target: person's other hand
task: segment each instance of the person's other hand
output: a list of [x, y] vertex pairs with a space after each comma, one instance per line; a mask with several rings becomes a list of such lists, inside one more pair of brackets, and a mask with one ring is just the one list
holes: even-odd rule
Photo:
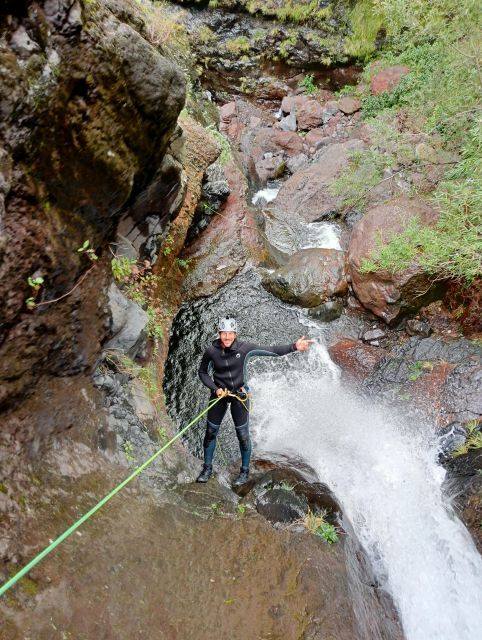
[[227, 389], [218, 388], [216, 391], [216, 396], [218, 397], [222, 397], [227, 391]]
[[301, 352], [308, 350], [310, 346], [314, 341], [314, 340], [307, 339], [304, 335], [301, 338], [297, 340], [295, 344], [297, 351], [303, 351]]

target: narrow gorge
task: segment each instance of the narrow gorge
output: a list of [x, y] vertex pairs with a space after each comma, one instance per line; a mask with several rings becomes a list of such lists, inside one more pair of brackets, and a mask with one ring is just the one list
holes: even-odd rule
[[[191, 0], [6, 0], [0, 12], [0, 589], [0, 640], [118, 640], [135, 638], [188, 640], [477, 640], [482, 626], [482, 293], [481, 92], [478, 3], [389, 0]], [[201, 355], [216, 337], [219, 317], [236, 316], [240, 339], [260, 344], [290, 344], [303, 335], [314, 341], [308, 352], [275, 358], [252, 358], [248, 367], [253, 456], [249, 482], [234, 488], [240, 455], [233, 422], [225, 418], [218, 437], [212, 478], [205, 484], [195, 482], [202, 465], [208, 391], [197, 377]], [[134, 478], [17, 581], [16, 574], [130, 475]], [[193, 421], [181, 438], [171, 439]]]

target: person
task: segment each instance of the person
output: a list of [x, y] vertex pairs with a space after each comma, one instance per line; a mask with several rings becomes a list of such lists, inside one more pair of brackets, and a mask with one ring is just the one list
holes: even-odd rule
[[[219, 320], [218, 328], [219, 336], [205, 351], [202, 357], [199, 369], [199, 376], [203, 384], [211, 390], [211, 400], [222, 397], [207, 413], [207, 425], [203, 444], [204, 450], [204, 464], [196, 482], [206, 483], [212, 475], [212, 464], [218, 432], [229, 405], [235, 427], [241, 454], [241, 467], [239, 476], [234, 481], [234, 486], [239, 486], [248, 481], [251, 452], [251, 445], [249, 431], [249, 401], [246, 380], [246, 368], [249, 358], [256, 356], [282, 356], [297, 351], [306, 351], [313, 341], [302, 336], [294, 344], [275, 346], [263, 346], [248, 342], [240, 341], [237, 336], [238, 329], [236, 319], [232, 317], [224, 317]], [[231, 395], [226, 395], [228, 391]]]

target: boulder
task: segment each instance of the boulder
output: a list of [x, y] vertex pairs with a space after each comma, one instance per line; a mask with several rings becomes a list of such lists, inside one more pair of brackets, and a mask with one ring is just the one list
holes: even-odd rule
[[279, 124], [279, 128], [284, 131], [297, 131], [297, 122], [295, 113], [291, 113], [280, 120]]
[[329, 353], [334, 362], [345, 372], [352, 377], [358, 380], [364, 379], [387, 353], [385, 350], [374, 346], [368, 345], [356, 340], [345, 338], [328, 348]]
[[361, 267], [365, 259], [369, 258], [375, 250], [379, 238], [386, 241], [394, 234], [401, 233], [412, 219], [419, 219], [423, 225], [433, 225], [437, 219], [437, 212], [419, 198], [411, 199], [404, 196], [372, 208], [355, 224], [350, 241], [348, 254], [349, 266], [353, 290], [363, 306], [388, 323], [392, 323], [404, 313], [412, 312], [441, 295], [442, 289], [440, 285], [434, 286], [425, 272], [415, 262], [402, 272], [396, 273], [381, 271], [362, 273]]
[[302, 130], [310, 130], [319, 127], [323, 122], [323, 116], [324, 110], [319, 102], [314, 99], [305, 99], [296, 106], [296, 116], [298, 124], [298, 128]]
[[105, 346], [105, 350], [112, 350], [126, 354], [133, 358], [136, 356], [140, 349], [146, 336], [145, 329], [149, 319], [147, 313], [134, 302], [126, 297], [113, 282], [109, 288], [108, 295], [109, 307], [111, 314], [111, 329], [112, 337]]
[[230, 124], [232, 120], [237, 114], [236, 102], [232, 101], [223, 105], [219, 108], [220, 121], [226, 124]]
[[338, 318], [342, 314], [343, 310], [343, 303], [341, 299], [337, 299], [335, 300], [329, 300], [316, 307], [309, 309], [309, 316], [315, 318], [321, 322], [330, 322]]
[[330, 218], [337, 214], [342, 202], [342, 197], [333, 195], [330, 191], [330, 186], [343, 172], [348, 166], [350, 157], [353, 152], [364, 147], [364, 143], [358, 140], [350, 140], [343, 143], [334, 143], [321, 151], [318, 161], [297, 172], [283, 184], [275, 202], [275, 210], [282, 214], [288, 212], [292, 215], [296, 214], [311, 222]]
[[333, 142], [332, 138], [329, 136], [327, 134], [323, 128], [316, 128], [309, 131], [305, 138], [305, 142], [308, 146], [311, 153], [318, 150], [324, 146]]
[[346, 96], [341, 99], [338, 103], [338, 109], [346, 115], [351, 115], [356, 112], [360, 110], [361, 106], [361, 101], [358, 99]]
[[334, 101], [328, 101], [324, 106], [322, 110], [322, 123], [327, 124], [339, 111], [339, 107], [338, 102]]
[[345, 270], [345, 257], [344, 252], [333, 249], [316, 249], [311, 248], [298, 251], [291, 256], [286, 264], [264, 278], [262, 283], [265, 288], [284, 301], [304, 307], [316, 307], [333, 296], [340, 296], [346, 294], [347, 286]]
[[265, 127], [260, 129], [249, 131], [244, 135], [241, 141], [241, 149], [245, 155], [246, 171], [252, 175], [261, 187], [269, 180], [277, 178], [283, 173], [286, 160], [291, 157], [296, 157], [303, 153], [303, 140], [294, 132]]
[[372, 79], [370, 87], [373, 95], [378, 95], [384, 92], [391, 91], [398, 85], [402, 77], [410, 72], [409, 68], [403, 65], [396, 65], [383, 70], [376, 74]]

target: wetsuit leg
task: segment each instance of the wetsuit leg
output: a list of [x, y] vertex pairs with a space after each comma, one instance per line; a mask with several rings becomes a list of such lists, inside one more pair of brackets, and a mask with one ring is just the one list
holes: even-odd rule
[[226, 399], [221, 399], [218, 403], [209, 410], [207, 416], [207, 426], [203, 444], [204, 450], [204, 463], [210, 465], [212, 464], [214, 453], [216, 446], [216, 439], [223, 418], [226, 412], [228, 403]]
[[[252, 449], [251, 444], [249, 430], [249, 412], [243, 403], [236, 399], [233, 399], [231, 403], [231, 413], [235, 426], [240, 448], [241, 455], [242, 467], [248, 469], [249, 467]], [[248, 410], [249, 408], [249, 399], [248, 401]]]

